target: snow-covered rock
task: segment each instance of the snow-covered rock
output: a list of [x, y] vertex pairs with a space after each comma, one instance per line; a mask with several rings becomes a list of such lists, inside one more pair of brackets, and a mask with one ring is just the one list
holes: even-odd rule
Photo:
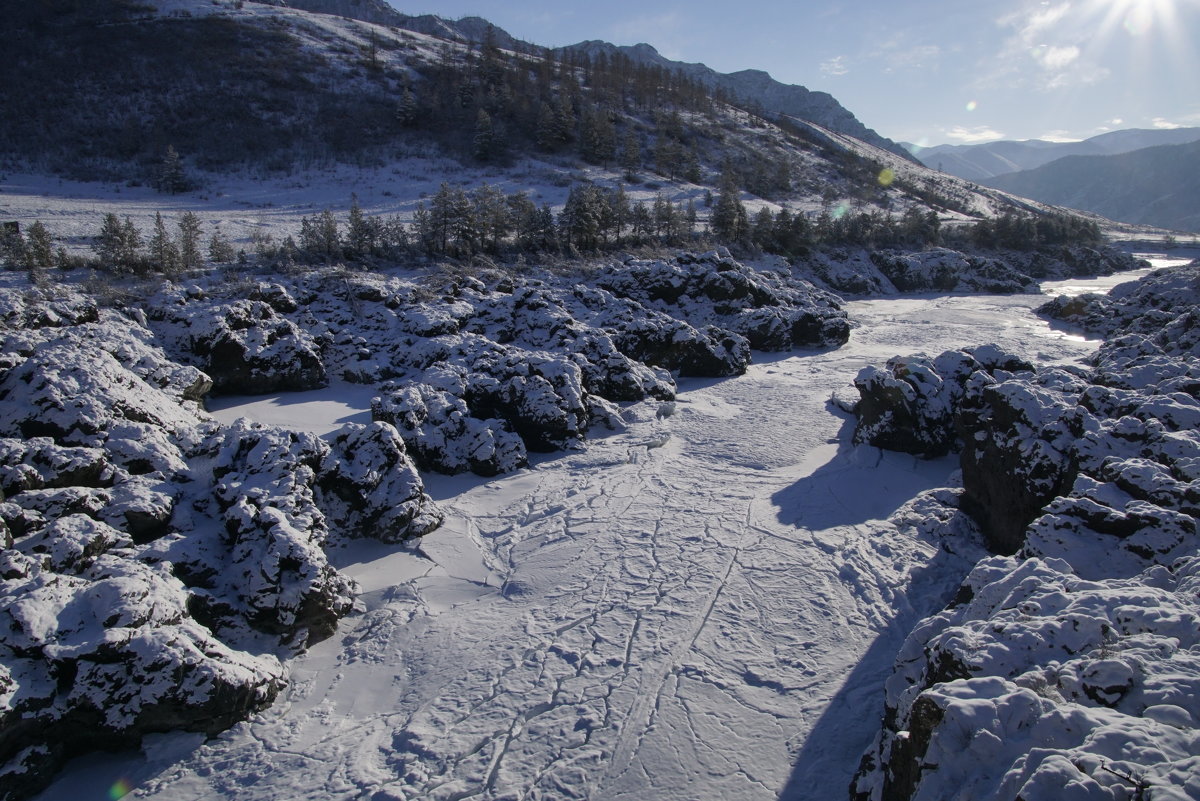
[[[95, 748], [135, 747], [146, 733], [183, 729], [213, 735], [269, 703], [284, 685], [284, 667], [271, 652], [325, 637], [351, 608], [353, 585], [330, 566], [322, 549], [330, 519], [349, 533], [369, 533], [389, 539], [426, 532], [440, 521], [394, 430], [382, 425], [347, 431], [332, 447], [313, 437], [247, 425], [222, 429], [202, 412], [198, 402], [213, 384], [204, 372], [171, 359], [143, 314], [105, 309], [61, 286], [52, 300], [0, 290], [5, 322], [0, 389], [0, 660], [0, 799], [25, 798], [47, 783], [66, 759]], [[278, 309], [289, 309], [287, 291], [266, 286], [260, 315], [279, 329]]]
[[329, 450], [320, 465], [317, 481], [327, 518], [337, 529], [353, 536], [374, 538], [386, 542], [397, 542], [410, 537], [423, 535], [440, 526], [443, 517], [423, 490], [423, 484], [407, 454], [404, 442], [395, 427], [382, 421], [370, 425], [348, 424], [333, 437]]
[[[329, 453], [329, 446], [313, 435], [241, 421], [218, 435], [218, 452], [212, 474], [216, 482], [213, 491], [225, 529], [225, 541], [229, 549], [218, 568], [226, 581], [231, 577], [237, 600], [249, 610], [248, 621], [253, 628], [301, 643], [325, 638], [335, 630], [337, 620], [351, 610], [353, 585], [327, 563], [322, 547], [328, 535], [325, 517], [315, 501], [316, 477]], [[324, 471], [337, 485], [337, 470], [327, 463]]]
[[[948, 609], [921, 622], [903, 645], [887, 687], [883, 729], [865, 756], [852, 788], [854, 799], [1059, 799], [1200, 798], [1200, 657], [1200, 525], [1200, 434], [1195, 316], [1196, 264], [1178, 271], [1156, 273], [1105, 298], [1059, 299], [1042, 310], [1098, 329], [1108, 336], [1087, 373], [1045, 368], [1001, 375], [976, 373], [965, 383], [955, 420], [962, 450], [963, 484], [959, 499], [996, 548], [1017, 555], [986, 558], [977, 565]], [[948, 527], [954, 518], [927, 513], [922, 526]]]
[[855, 295], [890, 295], [908, 293], [949, 292], [992, 293], [1004, 294], [1037, 292], [1037, 281], [1091, 275], [1105, 275], [1146, 266], [1145, 262], [1116, 249], [1073, 246], [1051, 251], [990, 251], [985, 255], [938, 247], [920, 251], [837, 248], [813, 253], [801, 266], [821, 284], [837, 292]]
[[469, 471], [486, 477], [515, 470], [527, 464], [527, 454], [523, 440], [513, 432], [506, 421], [497, 419], [482, 419], [472, 416], [463, 398], [424, 384], [411, 384], [386, 392], [372, 402], [372, 417], [395, 426], [416, 463], [424, 469], [453, 474]]
[[296, 309], [295, 303], [279, 285], [267, 285], [258, 292], [271, 300], [244, 300], [215, 304], [187, 301], [186, 296], [157, 298], [149, 312], [150, 321], [180, 361], [194, 363], [212, 377], [214, 391], [227, 394], [263, 394], [271, 392], [312, 389], [327, 385], [328, 379], [317, 344], [308, 333], [280, 313], [279, 309]]

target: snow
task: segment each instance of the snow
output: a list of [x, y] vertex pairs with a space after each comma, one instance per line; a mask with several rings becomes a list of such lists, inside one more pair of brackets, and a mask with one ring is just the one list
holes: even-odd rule
[[[921, 490], [954, 484], [954, 460], [923, 460], [851, 444], [847, 414], [826, 400], [845, 389], [858, 370], [896, 355], [978, 345], [982, 328], [1000, 348], [1037, 362], [1078, 363], [1096, 342], [1051, 327], [1029, 313], [1039, 296], [924, 297], [848, 303], [853, 328], [849, 344], [828, 352], [757, 353], [746, 375], [732, 379], [681, 379], [673, 415], [652, 399], [622, 406], [626, 430], [591, 438], [580, 450], [537, 457], [526, 470], [497, 478], [430, 476], [425, 487], [447, 518], [442, 528], [400, 549], [356, 540], [332, 549], [329, 561], [361, 586], [360, 614], [343, 621], [339, 632], [291, 663], [291, 686], [274, 706], [205, 744], [179, 735], [153, 739], [142, 752], [76, 765], [39, 798], [54, 801], [125, 779], [145, 798], [680, 798], [765, 799], [840, 796], [877, 726], [884, 680], [907, 630], [942, 607], [972, 565], [968, 555], [953, 556], [897, 512]], [[336, 384], [326, 391], [222, 403], [221, 420], [242, 416], [322, 434], [366, 411], [370, 389]], [[1154, 719], [1181, 722], [1180, 714], [1164, 707]], [[1101, 291], [1074, 278], [1070, 286]]]
[[252, 396], [216, 396], [207, 401], [208, 411], [221, 423], [228, 425], [243, 417], [257, 421], [323, 436], [331, 434], [347, 423], [367, 423], [371, 421], [370, 408], [371, 399], [379, 394], [375, 387], [332, 380], [329, 386], [321, 389]]

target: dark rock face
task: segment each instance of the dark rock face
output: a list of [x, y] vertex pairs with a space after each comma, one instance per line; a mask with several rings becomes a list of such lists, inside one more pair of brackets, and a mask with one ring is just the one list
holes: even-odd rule
[[[978, 521], [993, 551], [1012, 554], [1023, 544], [1025, 529], [1049, 501], [1068, 490], [1076, 474], [1072, 453], [1073, 442], [1082, 431], [1082, 419], [1076, 412], [1076, 396], [1062, 390], [1062, 384], [1049, 388], [1017, 379], [995, 383], [977, 382], [983, 386], [968, 392], [956, 421], [963, 443], [960, 461], [965, 491], [961, 506]], [[1037, 377], [1044, 382], [1046, 374]]]

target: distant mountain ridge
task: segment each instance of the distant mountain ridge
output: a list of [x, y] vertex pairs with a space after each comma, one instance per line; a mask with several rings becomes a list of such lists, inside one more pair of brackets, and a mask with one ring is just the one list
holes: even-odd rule
[[1092, 212], [1114, 220], [1200, 233], [1200, 144], [1199, 140], [1189, 143], [1145, 148], [1122, 154], [1101, 156], [1067, 156], [1034, 169], [989, 178], [981, 184], [1042, 202]]
[[996, 176], [1033, 169], [1067, 156], [1093, 156], [1114, 155], [1161, 145], [1183, 144], [1200, 140], [1200, 128], [1180, 128], [1176, 129], [1129, 129], [1109, 132], [1077, 142], [1052, 142], [1044, 140], [1000, 141], [971, 145], [941, 145], [925, 148], [910, 144], [904, 146], [927, 166], [973, 181], [984, 181]]
[[589, 40], [562, 49], [567, 51], [582, 52], [590, 56], [622, 54], [637, 63], [656, 65], [679, 71], [709, 87], [719, 88], [742, 100], [757, 103], [765, 112], [795, 117], [812, 122], [839, 133], [846, 134], [913, 161], [918, 160], [901, 145], [868, 128], [828, 93], [810, 90], [803, 86], [780, 83], [763, 70], [750, 69], [731, 73], [721, 73], [701, 63], [688, 63], [670, 60], [660, 54], [652, 45], [641, 43], [631, 46], [620, 46], [597, 40]]
[[[586, 54], [590, 56], [622, 54], [639, 64], [654, 65], [680, 72], [710, 88], [719, 88], [742, 100], [756, 103], [764, 112], [801, 118], [837, 132], [852, 136], [910, 160], [917, 159], [904, 147], [868, 128], [830, 94], [776, 81], [766, 71], [750, 69], [728, 74], [718, 72], [700, 63], [685, 63], [664, 58], [652, 45], [642, 43], [631, 46], [620, 46], [597, 40], [588, 40], [559, 50]], [[386, 24], [429, 35], [472, 42], [481, 42], [489, 28], [497, 45], [510, 49], [521, 43], [504, 30], [479, 17], [450, 20], [434, 15], [408, 15], [396, 10], [384, 0], [274, 0], [279, 4], [310, 12], [334, 14], [377, 24]]]

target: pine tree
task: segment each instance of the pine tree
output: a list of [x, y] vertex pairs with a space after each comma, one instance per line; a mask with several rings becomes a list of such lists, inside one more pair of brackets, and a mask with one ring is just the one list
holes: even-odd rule
[[226, 264], [231, 263], [236, 259], [236, 254], [232, 245], [219, 229], [215, 229], [210, 237], [208, 247], [208, 255], [211, 262], [218, 264]]
[[300, 236], [298, 247], [311, 258], [320, 259], [330, 263], [342, 256], [342, 244], [337, 222], [330, 210], [325, 208], [315, 219], [302, 218]]
[[149, 257], [152, 265], [169, 278], [177, 276], [179, 268], [179, 253], [174, 243], [168, 233], [160, 213], [156, 212], [153, 232], [148, 244]]
[[740, 199], [740, 193], [731, 171], [727, 171], [722, 175], [719, 192], [711, 218], [711, 224], [714, 235], [722, 241], [731, 243], [744, 240], [749, 235], [749, 223], [747, 213]]
[[476, 118], [473, 142], [473, 156], [480, 161], [490, 161], [495, 154], [496, 146], [495, 132], [491, 116], [482, 108], [478, 112]]
[[49, 231], [41, 221], [36, 221], [28, 227], [24, 249], [24, 261], [30, 281], [36, 286], [43, 286], [49, 282], [49, 271], [54, 264], [53, 239]]
[[179, 266], [181, 270], [186, 271], [198, 269], [203, 261], [200, 250], [200, 239], [202, 231], [200, 218], [194, 213], [188, 210], [180, 218], [178, 225], [178, 240]]
[[346, 239], [346, 248], [350, 259], [362, 259], [376, 255], [379, 237], [379, 230], [377, 225], [363, 213], [356, 194], [352, 192]]
[[178, 194], [187, 190], [188, 184], [181, 157], [172, 145], [168, 145], [158, 169], [156, 180], [156, 187], [161, 193]]
[[406, 86], [402, 94], [397, 113], [397, 119], [403, 127], [412, 127], [416, 125], [418, 121], [420, 112], [419, 106], [416, 98], [410, 87]]
[[536, 139], [538, 147], [544, 151], [553, 151], [558, 148], [561, 143], [559, 136], [559, 129], [554, 111], [547, 104], [540, 104], [536, 124]]
[[625, 135], [620, 156], [620, 163], [627, 180], [631, 180], [641, 167], [642, 157], [641, 148], [636, 130], [629, 129]]
[[638, 201], [632, 205], [630, 216], [631, 237], [638, 243], [644, 242], [651, 235], [653, 227], [653, 220], [650, 212], [643, 201]]
[[121, 250], [120, 261], [125, 271], [133, 272], [138, 269], [141, 255], [142, 241], [141, 233], [127, 215], [121, 227]]
[[116, 214], [109, 212], [104, 215], [100, 231], [93, 249], [102, 266], [114, 271], [120, 271], [120, 266], [123, 250], [123, 231], [121, 223]]

